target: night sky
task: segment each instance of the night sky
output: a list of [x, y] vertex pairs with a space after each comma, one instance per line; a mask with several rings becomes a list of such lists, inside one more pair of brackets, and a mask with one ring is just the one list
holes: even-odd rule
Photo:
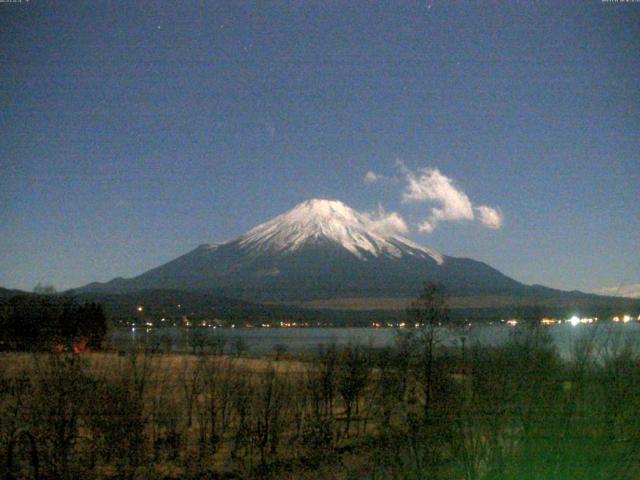
[[30, 289], [39, 281], [61, 289], [139, 274], [205, 243], [227, 240], [309, 198], [336, 198], [360, 211], [397, 212], [410, 228], [410, 238], [445, 254], [482, 260], [518, 280], [566, 289], [596, 290], [640, 283], [640, 3], [580, 2], [398, 2], [392, 8], [357, 2], [242, 3], [238, 2], [63, 2], [24, 0], [20, 3], [0, 3], [0, 280], [2, 287]]

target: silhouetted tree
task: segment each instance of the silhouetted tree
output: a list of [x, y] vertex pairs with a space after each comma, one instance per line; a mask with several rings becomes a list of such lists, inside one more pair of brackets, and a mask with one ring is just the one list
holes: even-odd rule
[[94, 303], [79, 304], [75, 299], [68, 297], [23, 295], [11, 298], [0, 306], [0, 339], [12, 348], [19, 350], [27, 350], [46, 349], [55, 344], [70, 344], [81, 339], [86, 338], [89, 348], [99, 348], [107, 330], [107, 320], [101, 305]]
[[440, 342], [439, 328], [449, 322], [450, 318], [447, 298], [444, 286], [432, 283], [425, 285], [421, 294], [413, 301], [408, 310], [409, 317], [417, 328], [417, 333], [415, 341], [418, 348], [420, 379], [422, 385], [424, 406], [424, 420], [428, 419], [433, 393], [434, 363], [436, 345]]
[[42, 295], [52, 295], [58, 292], [56, 289], [53, 285], [49, 284], [44, 284], [44, 285], [40, 282], [38, 282], [34, 288], [33, 291], [34, 293]]
[[237, 337], [236, 337], [233, 343], [234, 350], [236, 354], [236, 356], [240, 357], [246, 353], [248, 349], [248, 346], [246, 342], [243, 337], [239, 336]]

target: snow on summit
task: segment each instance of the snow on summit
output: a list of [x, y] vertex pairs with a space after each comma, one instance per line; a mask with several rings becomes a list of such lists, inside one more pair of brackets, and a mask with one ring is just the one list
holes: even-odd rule
[[314, 199], [303, 202], [289, 211], [253, 228], [237, 240], [242, 248], [258, 253], [282, 253], [297, 250], [303, 246], [327, 240], [340, 245], [358, 258], [366, 259], [366, 255], [400, 257], [407, 255], [432, 258], [439, 264], [443, 263], [443, 257], [439, 253], [421, 246], [399, 235], [385, 232], [377, 227], [378, 222], [371, 215], [360, 213], [341, 202], [335, 200]]

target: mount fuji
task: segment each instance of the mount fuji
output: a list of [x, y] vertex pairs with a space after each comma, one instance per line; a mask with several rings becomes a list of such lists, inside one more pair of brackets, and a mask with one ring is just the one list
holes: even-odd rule
[[454, 295], [511, 295], [525, 294], [533, 288], [511, 279], [488, 265], [471, 259], [450, 257], [420, 245], [398, 234], [384, 222], [371, 215], [358, 212], [339, 201], [314, 199], [303, 202], [289, 211], [255, 227], [239, 237], [223, 243], [202, 245], [184, 255], [131, 279], [117, 278], [105, 283], [93, 283], [81, 288], [81, 292], [122, 293], [154, 289], [169, 289], [215, 293], [231, 297], [260, 301], [303, 301], [336, 298], [391, 297], [413, 297], [427, 281], [442, 282]]

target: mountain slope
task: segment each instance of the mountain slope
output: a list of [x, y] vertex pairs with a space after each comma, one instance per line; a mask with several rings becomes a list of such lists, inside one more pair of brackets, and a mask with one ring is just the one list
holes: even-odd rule
[[292, 210], [254, 228], [242, 236], [221, 244], [205, 244], [178, 258], [132, 279], [119, 278], [103, 284], [95, 283], [83, 287], [80, 291], [125, 292], [152, 289], [173, 289], [216, 292], [227, 296], [262, 301], [307, 300], [340, 297], [413, 296], [426, 281], [443, 282], [454, 295], [482, 294], [525, 294], [530, 288], [504, 275], [486, 264], [469, 259], [449, 257], [417, 244], [395, 233], [390, 233], [375, 217], [357, 212], [340, 202], [327, 200], [308, 200]]
[[398, 235], [386, 235], [381, 231], [377, 221], [370, 216], [359, 213], [338, 201], [313, 199], [302, 203], [292, 210], [254, 228], [238, 239], [240, 248], [255, 254], [279, 254], [296, 251], [310, 245], [315, 245], [320, 241], [326, 241], [342, 247], [359, 259], [370, 257], [386, 256], [397, 258], [408, 255], [424, 258], [430, 257], [440, 265], [444, 259], [439, 253], [416, 244], [405, 238]]

